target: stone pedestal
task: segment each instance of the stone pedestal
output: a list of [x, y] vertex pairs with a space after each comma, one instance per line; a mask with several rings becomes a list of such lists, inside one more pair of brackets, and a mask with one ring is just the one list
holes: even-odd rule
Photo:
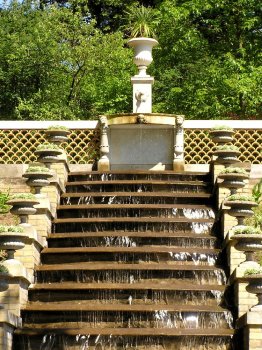
[[15, 329], [15, 328], [20, 327], [22, 326], [22, 322], [21, 318], [15, 315], [11, 312], [6, 310], [0, 310], [0, 349], [5, 350], [11, 350], [13, 349], [12, 345], [13, 341], [13, 333]]
[[154, 82], [154, 78], [149, 76], [145, 77], [135, 76], [131, 78], [131, 82], [133, 87], [133, 113], [151, 113], [152, 111], [152, 86]]
[[243, 334], [244, 350], [258, 350], [262, 349], [262, 312], [259, 312], [252, 311], [245, 313], [243, 316], [238, 319], [237, 323], [237, 327], [238, 329], [243, 331], [242, 334]]

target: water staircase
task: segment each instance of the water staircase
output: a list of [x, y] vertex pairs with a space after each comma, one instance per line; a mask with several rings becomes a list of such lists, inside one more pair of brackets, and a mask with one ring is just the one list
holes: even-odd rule
[[232, 330], [232, 319], [224, 293], [226, 289], [226, 281], [215, 213], [213, 190], [209, 173], [190, 173], [176, 174], [172, 172], [124, 171], [103, 173], [95, 172], [71, 172], [53, 224], [53, 232], [48, 238], [48, 247], [43, 249], [41, 255], [42, 264], [36, 268], [36, 283], [29, 289], [29, 302], [22, 312], [23, 328], [16, 331], [14, 350], [113, 350], [124, 349], [171, 350], [175, 349], [222, 350], [231, 349]]

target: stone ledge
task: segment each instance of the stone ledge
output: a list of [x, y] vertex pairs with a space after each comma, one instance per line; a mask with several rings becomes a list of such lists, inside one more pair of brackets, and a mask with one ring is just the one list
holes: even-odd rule
[[6, 310], [0, 310], [0, 324], [1, 324], [5, 323], [14, 327], [14, 328], [21, 327], [22, 327], [22, 321], [21, 317], [15, 315], [11, 312]]
[[236, 325], [238, 329], [247, 326], [257, 327], [261, 328], [262, 326], [262, 312], [254, 311], [249, 311], [243, 315], [237, 320]]

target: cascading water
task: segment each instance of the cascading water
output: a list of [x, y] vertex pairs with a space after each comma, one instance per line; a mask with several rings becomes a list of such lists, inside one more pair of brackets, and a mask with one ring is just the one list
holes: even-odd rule
[[70, 174], [66, 193], [61, 196], [62, 207], [58, 208], [57, 217], [54, 221], [53, 233], [48, 239], [48, 247], [41, 252], [42, 265], [37, 268], [35, 286], [29, 293], [29, 303], [22, 315], [24, 326], [18, 334], [15, 350], [153, 350], [231, 350], [232, 318], [230, 311], [224, 308], [226, 276], [220, 265], [220, 250], [214, 227], [216, 217], [212, 204], [212, 191], [209, 174], [140, 172], [128, 173], [104, 173], [93, 172], [89, 174]]

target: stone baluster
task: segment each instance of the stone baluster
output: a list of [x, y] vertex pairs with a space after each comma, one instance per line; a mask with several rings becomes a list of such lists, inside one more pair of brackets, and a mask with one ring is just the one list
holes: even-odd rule
[[109, 150], [108, 131], [108, 124], [107, 117], [103, 115], [99, 117], [100, 126], [101, 134], [100, 153], [100, 158], [98, 162], [98, 171], [109, 171], [110, 169], [110, 164], [108, 156], [109, 154]]
[[184, 117], [182, 116], [177, 116], [176, 120], [176, 124], [174, 132], [174, 152], [173, 169], [174, 171], [179, 172], [184, 171], [184, 127], [183, 129]]

